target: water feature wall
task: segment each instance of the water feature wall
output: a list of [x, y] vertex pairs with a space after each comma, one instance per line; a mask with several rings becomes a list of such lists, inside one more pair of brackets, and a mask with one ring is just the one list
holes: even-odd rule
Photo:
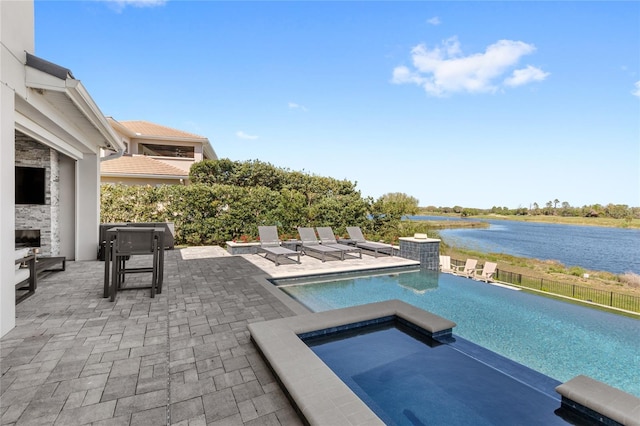
[[412, 260], [419, 261], [422, 268], [435, 271], [439, 270], [439, 247], [440, 241], [439, 239], [427, 238], [425, 234], [425, 238], [407, 237], [403, 237], [399, 238], [400, 252], [400, 257]]

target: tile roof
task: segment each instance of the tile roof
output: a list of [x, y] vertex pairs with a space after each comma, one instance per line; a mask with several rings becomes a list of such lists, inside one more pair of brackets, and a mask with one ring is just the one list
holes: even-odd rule
[[101, 174], [113, 174], [130, 176], [135, 175], [181, 176], [188, 177], [188, 173], [186, 173], [182, 170], [158, 160], [146, 156], [138, 155], [125, 155], [118, 158], [101, 162]]
[[206, 139], [205, 137], [191, 133], [176, 129], [145, 121], [139, 120], [137, 121], [119, 121], [120, 124], [134, 134], [139, 134], [139, 136], [171, 137], [184, 138]]

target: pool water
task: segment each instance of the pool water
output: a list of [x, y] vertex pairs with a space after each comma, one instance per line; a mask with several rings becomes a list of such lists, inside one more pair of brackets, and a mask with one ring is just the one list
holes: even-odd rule
[[458, 347], [455, 342], [440, 343], [391, 321], [384, 324], [305, 340], [308, 346], [388, 425], [440, 425], [461, 424], [482, 426], [511, 424], [542, 425], [589, 424], [580, 421], [560, 406], [559, 398], [543, 388], [537, 389], [510, 375], [491, 366], [464, 352], [464, 346]]
[[640, 397], [640, 320], [548, 298], [520, 291], [516, 291], [451, 275], [422, 270], [410, 272], [351, 278], [314, 284], [285, 281], [278, 283], [282, 290], [316, 312], [393, 299], [398, 299], [458, 323], [454, 334], [559, 381], [564, 382], [583, 374]]

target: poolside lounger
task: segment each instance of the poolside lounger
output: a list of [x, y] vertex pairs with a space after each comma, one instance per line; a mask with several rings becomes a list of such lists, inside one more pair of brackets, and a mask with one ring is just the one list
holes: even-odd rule
[[321, 245], [316, 236], [314, 229], [309, 227], [299, 227], [298, 230], [299, 235], [302, 242], [302, 251], [306, 254], [315, 253], [321, 255], [322, 262], [325, 262], [327, 254], [339, 258], [340, 260], [344, 260], [344, 251], [338, 248]]
[[495, 273], [497, 268], [497, 264], [493, 262], [485, 262], [485, 263], [481, 272], [479, 273], [476, 272], [474, 279], [481, 280], [488, 282], [493, 280], [493, 276]]
[[454, 266], [454, 273], [458, 275], [467, 276], [465, 277], [471, 278], [475, 275], [477, 263], [477, 259], [467, 259], [464, 265]]
[[361, 227], [346, 227], [347, 231], [351, 240], [355, 242], [355, 246], [366, 250], [373, 251], [377, 257], [377, 253], [384, 253], [389, 255], [393, 255], [394, 247], [390, 244], [380, 243], [368, 241], [365, 238], [360, 228]]
[[276, 226], [259, 226], [260, 246], [259, 251], [265, 253], [265, 259], [271, 254], [274, 258], [273, 260], [276, 266], [279, 266], [279, 259], [283, 257], [288, 258], [297, 257], [297, 263], [300, 264], [300, 252], [288, 249], [280, 246], [280, 241], [278, 235]]
[[449, 273], [453, 273], [453, 269], [451, 266], [451, 260], [450, 256], [444, 255], [440, 255], [439, 257], [439, 261], [440, 271], [443, 272]]
[[362, 260], [362, 251], [360, 247], [350, 246], [338, 243], [334, 233], [333, 232], [331, 227], [318, 227], [316, 228], [321, 244], [324, 246], [331, 247], [343, 251], [343, 256], [348, 255], [355, 258], [356, 254]]

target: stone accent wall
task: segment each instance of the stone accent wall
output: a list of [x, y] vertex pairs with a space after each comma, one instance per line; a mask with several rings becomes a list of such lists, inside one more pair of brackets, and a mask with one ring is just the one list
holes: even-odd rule
[[15, 229], [39, 229], [41, 233], [41, 255], [49, 256], [59, 254], [60, 246], [59, 221], [58, 221], [60, 209], [59, 198], [59, 167], [58, 152], [36, 141], [20, 132], [15, 131], [15, 166], [40, 167], [45, 168], [45, 205], [15, 205]]
[[412, 260], [419, 261], [421, 267], [430, 270], [439, 271], [439, 246], [440, 240], [436, 239], [430, 239], [421, 241], [411, 238], [403, 238], [398, 239], [400, 240], [400, 257], [406, 258]]

